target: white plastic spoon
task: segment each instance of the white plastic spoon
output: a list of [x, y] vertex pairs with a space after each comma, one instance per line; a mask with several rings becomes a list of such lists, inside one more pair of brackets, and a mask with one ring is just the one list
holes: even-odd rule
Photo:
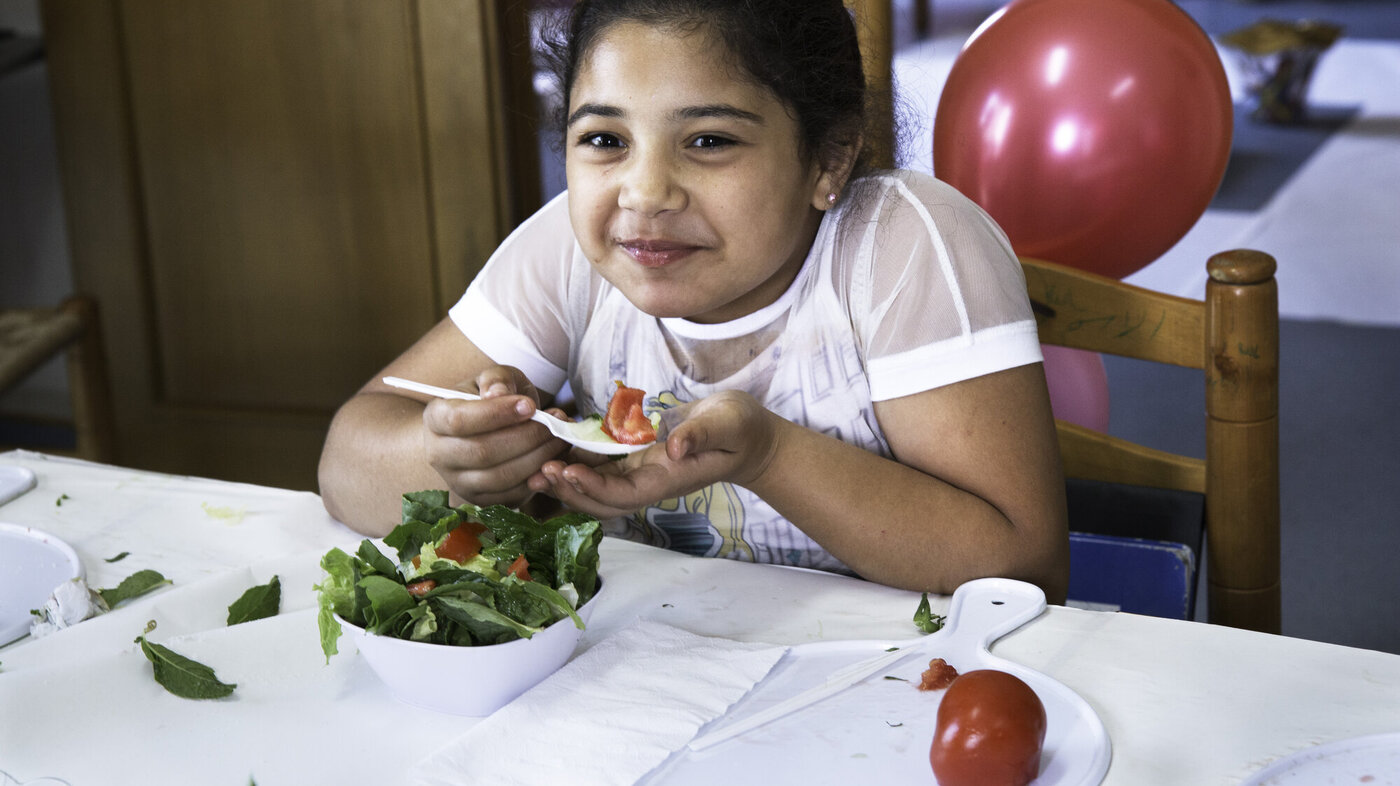
[[[619, 443], [602, 434], [596, 425], [560, 419], [537, 409], [530, 418], [544, 425], [555, 436], [584, 450], [602, 455], [619, 455], [633, 452], [649, 447], [652, 443], [633, 445]], [[449, 389], [392, 376], [382, 378], [384, 382], [391, 386], [445, 399], [480, 400], [480, 396], [453, 389]]]

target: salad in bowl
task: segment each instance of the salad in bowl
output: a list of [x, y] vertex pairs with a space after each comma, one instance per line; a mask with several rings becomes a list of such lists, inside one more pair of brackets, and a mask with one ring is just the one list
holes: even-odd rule
[[[335, 547], [321, 558], [326, 577], [318, 586], [320, 644], [327, 660], [338, 652], [338, 642], [348, 629], [360, 653], [399, 699], [431, 709], [477, 715], [488, 714], [559, 668], [572, 653], [602, 584], [597, 564], [602, 527], [595, 517], [572, 512], [543, 521], [503, 506], [449, 505], [447, 491], [428, 490], [403, 495], [402, 523], [381, 540], [392, 556], [370, 539], [363, 540], [353, 555]], [[422, 675], [440, 667], [491, 678], [487, 680], [463, 680], [462, 695], [422, 694]]]

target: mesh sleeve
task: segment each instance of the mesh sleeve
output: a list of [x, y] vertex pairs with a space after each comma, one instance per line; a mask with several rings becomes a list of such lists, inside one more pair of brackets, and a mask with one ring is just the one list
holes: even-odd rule
[[851, 307], [865, 351], [873, 398], [877, 401], [900, 397], [1001, 370], [1040, 361], [1042, 356], [1021, 267], [1003, 232], [981, 209], [949, 186], [930, 177], [889, 177], [881, 196], [869, 206], [870, 216], [848, 237], [841, 251], [852, 256]]

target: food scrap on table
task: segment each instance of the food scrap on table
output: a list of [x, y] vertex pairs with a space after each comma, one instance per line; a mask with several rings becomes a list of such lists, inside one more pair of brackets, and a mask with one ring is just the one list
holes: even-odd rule
[[32, 611], [33, 618], [30, 628], [30, 635], [38, 639], [110, 610], [122, 602], [149, 592], [162, 585], [172, 583], [157, 571], [148, 569], [139, 571], [126, 578], [115, 588], [92, 590], [83, 578], [73, 578], [60, 584], [41, 608]]
[[942, 690], [952, 684], [959, 675], [957, 670], [942, 658], [930, 659], [928, 668], [922, 672], [920, 682], [917, 687], [922, 691]]
[[31, 611], [33, 617], [29, 632], [32, 637], [39, 638], [76, 624], [107, 610], [107, 605], [98, 594], [90, 589], [82, 578], [73, 578], [57, 586], [41, 608]]
[[211, 518], [224, 521], [229, 524], [233, 525], [241, 523], [246, 514], [246, 509], [242, 507], [236, 508], [225, 506], [217, 506], [204, 502], [201, 507], [207, 515]]
[[913, 624], [928, 635], [942, 629], [947, 618], [943, 615], [932, 614], [928, 593], [924, 593], [913, 617]]

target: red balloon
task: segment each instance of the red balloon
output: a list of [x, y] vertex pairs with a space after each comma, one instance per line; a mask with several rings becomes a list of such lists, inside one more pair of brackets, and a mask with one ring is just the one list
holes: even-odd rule
[[1205, 32], [1170, 0], [1015, 0], [992, 16], [968, 41], [952, 67], [937, 108], [933, 133], [934, 174], [976, 201], [1004, 228], [1016, 253], [1119, 278], [1141, 269], [1175, 244], [1200, 217], [1218, 189], [1229, 156], [1233, 127], [1232, 97], [1220, 58]]

